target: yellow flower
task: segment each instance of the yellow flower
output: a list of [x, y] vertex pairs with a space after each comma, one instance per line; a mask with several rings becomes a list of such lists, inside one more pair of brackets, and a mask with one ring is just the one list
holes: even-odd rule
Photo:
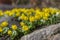
[[48, 17], [43, 17], [44, 20], [48, 20]]
[[47, 17], [50, 16], [49, 13], [45, 13], [44, 17], [45, 16]]
[[23, 26], [26, 24], [24, 22], [20, 22], [20, 25]]
[[14, 14], [15, 13], [11, 12], [7, 15], [9, 16], [13, 16]]
[[19, 8], [18, 11], [19, 13], [21, 10], [21, 8]]
[[39, 16], [35, 16], [36, 21], [37, 20], [41, 18]]
[[3, 12], [4, 11], [0, 10], [0, 16], [3, 16]]
[[19, 12], [17, 13], [16, 14], [17, 17], [21, 15], [20, 14]]
[[20, 19], [22, 19], [23, 20], [25, 16], [23, 13], [20, 17]]
[[35, 14], [35, 19], [37, 20], [41, 18], [41, 17], [40, 13], [39, 15]]
[[31, 16], [29, 19], [30, 22], [34, 22], [35, 21], [35, 17]]
[[3, 13], [0, 12], [0, 16], [3, 16]]
[[10, 16], [12, 16], [14, 13], [15, 12], [9, 11], [5, 11], [4, 14]]
[[5, 22], [2, 22], [1, 26], [4, 27], [8, 26], [8, 22], [7, 21], [3, 21]]
[[40, 13], [40, 10], [36, 9], [35, 13], [36, 11], [36, 13]]
[[22, 30], [26, 31], [29, 30], [28, 25], [27, 27], [26, 25], [22, 27]]
[[17, 8], [15, 8], [11, 10], [14, 12], [19, 12]]
[[16, 25], [12, 25], [12, 29], [15, 30], [17, 29], [17, 26]]
[[9, 15], [10, 11], [5, 11], [4, 14]]
[[56, 13], [56, 11], [52, 10], [51, 13], [52, 15]]
[[20, 16], [20, 19], [24, 20], [28, 20], [28, 17], [23, 14]]
[[0, 26], [0, 32], [4, 31], [3, 30]]
[[12, 31], [10, 30], [8, 30], [8, 35], [11, 35], [12, 33]]
[[48, 12], [49, 14], [50, 10], [49, 8], [44, 8], [42, 9], [44, 12]]
[[54, 8], [50, 8], [51, 12], [52, 15], [56, 13], [57, 11], [58, 13], [58, 9]]
[[22, 19], [24, 20], [28, 20], [28, 17], [26, 16]]
[[21, 12], [25, 12], [24, 13], [27, 11], [25, 10], [27, 9], [23, 8], [22, 7]]
[[32, 8], [28, 10], [31, 12], [33, 12], [36, 11]]
[[32, 13], [33, 12], [27, 12], [27, 16], [30, 16]]
[[27, 8], [26, 10], [24, 10], [25, 15], [28, 11]]

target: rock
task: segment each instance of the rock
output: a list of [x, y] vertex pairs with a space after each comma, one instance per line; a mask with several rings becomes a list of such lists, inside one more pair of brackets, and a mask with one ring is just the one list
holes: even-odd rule
[[54, 36], [53, 40], [60, 40], [60, 34], [58, 34]]
[[[8, 21], [10, 28], [12, 24], [17, 24], [15, 25], [19, 26], [19, 22], [15, 21], [13, 17], [4, 17], [0, 18], [0, 23], [4, 21]], [[13, 20], [12, 21], [12, 19], [13, 19]]]
[[4, 16], [0, 18], [0, 23], [4, 21], [10, 21], [12, 17], [6, 17]]
[[[57, 34], [60, 30], [60, 22], [59, 24], [53, 25], [51, 25], [45, 28], [38, 30], [34, 31], [34, 32], [29, 34], [22, 37], [21, 40], [50, 40], [52, 36]], [[56, 37], [55, 36], [53, 40], [55, 40]], [[58, 38], [58, 37], [57, 36], [57, 38]], [[59, 38], [59, 40], [60, 40], [60, 39]]]
[[50, 40], [60, 40], [60, 34], [57, 34], [52, 37], [51, 38]]

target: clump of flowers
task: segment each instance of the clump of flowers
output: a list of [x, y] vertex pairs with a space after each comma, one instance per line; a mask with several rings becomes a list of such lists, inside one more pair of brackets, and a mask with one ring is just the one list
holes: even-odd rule
[[29, 8], [31, 9], [23, 8], [13, 8], [15, 9], [4, 11], [4, 12], [0, 10], [0, 17], [4, 16], [7, 17], [5, 16], [10, 17], [12, 17], [16, 19], [17, 21], [17, 23], [18, 21], [20, 26], [15, 25], [17, 24], [12, 24], [10, 28], [9, 26], [9, 22], [7, 21], [3, 21], [5, 22], [0, 23], [0, 34], [3, 35], [7, 34], [8, 35], [12, 38], [10, 39], [13, 39], [18, 36], [18, 38], [20, 34], [20, 36], [30, 33], [34, 28], [35, 30], [36, 26], [41, 25], [46, 25], [55, 24], [59, 22], [60, 22], [59, 20], [60, 16], [60, 10], [56, 8], [43, 8], [42, 10], [39, 8], [40, 9], [36, 8], [37, 9]]

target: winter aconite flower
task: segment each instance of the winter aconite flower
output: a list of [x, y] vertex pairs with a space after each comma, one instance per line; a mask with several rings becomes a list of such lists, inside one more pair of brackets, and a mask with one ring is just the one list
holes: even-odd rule
[[29, 20], [30, 22], [34, 22], [35, 21], [35, 17], [31, 16], [30, 18], [29, 16]]
[[44, 20], [48, 20], [48, 17], [43, 17]]
[[28, 20], [28, 17], [26, 15], [23, 20]]
[[12, 25], [12, 29], [15, 30], [17, 29], [17, 25]]
[[0, 16], [3, 16], [3, 13], [0, 13]]
[[23, 26], [26, 24], [24, 22], [20, 22], [20, 25]]
[[23, 14], [20, 16], [20, 19], [24, 20], [28, 20], [28, 17]]
[[35, 15], [35, 19], [37, 20], [41, 18], [39, 15]]
[[10, 30], [8, 30], [8, 35], [11, 35], [12, 33], [12, 31]]
[[3, 30], [0, 26], [0, 32], [4, 31]]
[[4, 15], [1, 9], [0, 11], [0, 16], [3, 16]]
[[27, 27], [26, 25], [22, 27], [22, 30], [26, 31], [29, 30], [28, 25]]
[[8, 26], [8, 22], [6, 21], [5, 21], [1, 23], [1, 26], [4, 27]]
[[19, 17], [20, 15], [19, 11], [17, 14], [16, 12], [16, 16]]

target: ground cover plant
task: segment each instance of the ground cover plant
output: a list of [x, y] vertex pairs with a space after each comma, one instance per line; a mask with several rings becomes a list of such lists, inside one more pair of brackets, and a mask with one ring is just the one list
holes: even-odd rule
[[4, 16], [5, 17], [13, 17], [13, 20], [15, 20], [20, 23], [18, 23], [19, 25], [19, 26], [15, 24], [13, 24], [9, 26], [9, 22], [8, 21], [4, 21], [0, 23], [0, 36], [4, 36], [2, 35], [6, 36], [7, 34], [9, 38], [10, 36], [11, 40], [16, 40], [17, 38], [17, 40], [24, 35], [28, 34], [29, 33], [34, 29], [36, 29], [37, 25], [38, 26], [38, 28], [43, 26], [39, 26], [38, 25], [48, 25], [55, 24], [60, 22], [60, 9], [54, 8], [42, 8], [44, 9], [36, 8], [37, 9], [29, 8], [31, 9], [23, 8], [15, 8], [11, 10], [8, 10], [4, 11], [0, 10], [0, 18]]

